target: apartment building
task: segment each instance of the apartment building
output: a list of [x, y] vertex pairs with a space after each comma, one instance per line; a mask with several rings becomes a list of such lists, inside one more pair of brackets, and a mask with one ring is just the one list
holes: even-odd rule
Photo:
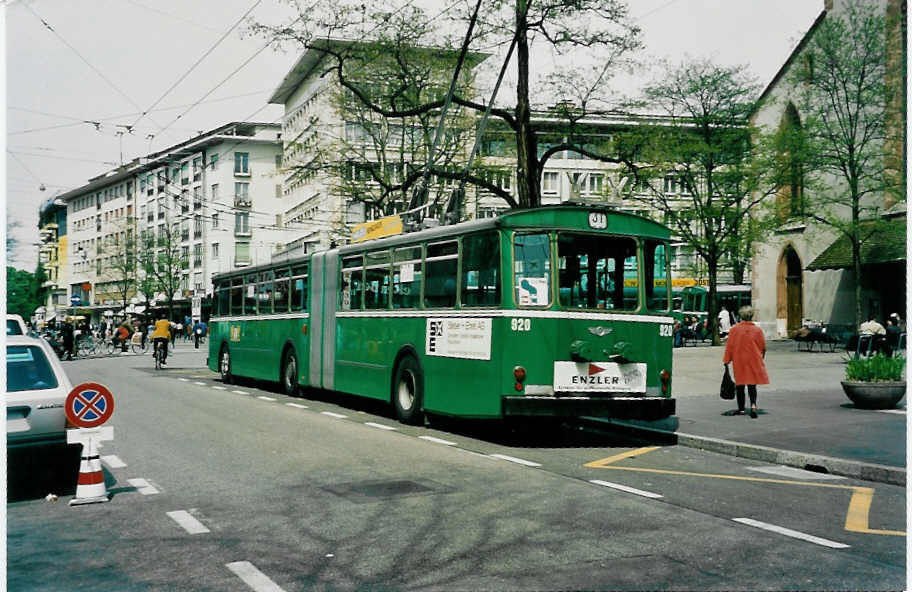
[[[88, 180], [87, 184], [58, 197], [65, 204], [68, 223], [67, 260], [67, 302], [96, 318], [105, 310], [123, 309], [123, 254], [128, 245], [144, 246], [143, 239], [173, 236], [174, 247], [179, 249], [182, 261], [177, 299], [185, 309], [191, 297], [209, 294], [212, 274], [268, 261], [272, 252], [296, 232], [285, 226], [281, 209], [281, 178], [276, 174], [281, 164], [281, 128], [274, 123], [232, 122]], [[148, 297], [161, 304], [167, 298], [160, 290], [152, 295], [138, 294], [134, 286], [128, 292], [128, 312]]]
[[47, 278], [42, 287], [48, 291], [45, 304], [36, 311], [36, 320], [41, 321], [56, 317], [58, 312], [63, 313], [69, 304], [67, 291], [69, 272], [68, 258], [67, 213], [67, 204], [55, 194], [39, 206], [39, 262], [43, 265]]

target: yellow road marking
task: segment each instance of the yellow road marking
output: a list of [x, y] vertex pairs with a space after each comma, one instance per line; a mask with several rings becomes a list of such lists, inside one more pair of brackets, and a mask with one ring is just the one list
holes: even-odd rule
[[869, 512], [875, 490], [873, 488], [825, 483], [794, 481], [790, 480], [743, 476], [701, 473], [681, 471], [632, 467], [607, 466], [619, 461], [653, 451], [661, 447], [649, 447], [635, 450], [585, 464], [585, 467], [613, 470], [696, 477], [778, 484], [796, 485], [810, 487], [851, 490], [853, 493], [850, 501], [845, 523], [845, 530], [868, 534], [906, 536], [906, 532], [900, 531], [869, 529]]
[[611, 464], [617, 461], [632, 457], [638, 456], [658, 449], [661, 447], [656, 446], [654, 447], [650, 447], [642, 448], [630, 451], [600, 460], [588, 463], [583, 466], [595, 468], [601, 468], [606, 465]]

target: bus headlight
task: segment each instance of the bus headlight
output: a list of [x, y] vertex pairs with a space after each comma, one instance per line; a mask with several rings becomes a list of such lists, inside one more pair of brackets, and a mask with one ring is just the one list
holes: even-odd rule
[[660, 372], [661, 390], [663, 395], [667, 395], [670, 383], [671, 375], [669, 371], [664, 369]]

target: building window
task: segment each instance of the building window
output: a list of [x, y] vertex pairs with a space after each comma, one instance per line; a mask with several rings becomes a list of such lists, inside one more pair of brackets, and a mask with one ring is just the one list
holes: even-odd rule
[[201, 177], [202, 157], [197, 157], [192, 160], [193, 176], [193, 181], [199, 181]]
[[212, 224], [212, 228], [214, 229], [218, 229], [219, 227], [219, 215], [216, 211], [216, 213], [213, 213], [211, 218]]
[[249, 212], [239, 212], [235, 214], [235, 233], [249, 234]]
[[217, 243], [212, 243], [211, 248], [211, 258], [214, 259], [218, 259], [219, 257], [219, 243], [215, 242]]
[[542, 182], [542, 193], [557, 194], [559, 189], [559, 172], [544, 172]]
[[186, 185], [184, 184], [189, 184], [190, 180], [189, 174], [190, 174], [189, 166], [189, 162], [183, 162], [180, 167], [181, 175], [181, 184]]
[[241, 152], [235, 152], [234, 155], [235, 159], [234, 174], [249, 174], [249, 153]]
[[210, 196], [212, 202], [216, 202], [218, 198], [218, 194], [219, 186], [217, 183], [211, 185], [211, 189]]
[[210, 157], [210, 161], [209, 166], [211, 170], [215, 170], [218, 164], [218, 154], [212, 154]]
[[235, 205], [250, 205], [249, 192], [249, 183], [243, 182], [235, 182]]
[[591, 194], [601, 194], [603, 191], [604, 175], [600, 173], [590, 173], [588, 180], [588, 192]]
[[235, 264], [240, 265], [246, 265], [250, 264], [250, 243], [246, 242], [237, 242], [235, 245]]
[[195, 244], [193, 250], [193, 267], [198, 268], [202, 266], [202, 244]]

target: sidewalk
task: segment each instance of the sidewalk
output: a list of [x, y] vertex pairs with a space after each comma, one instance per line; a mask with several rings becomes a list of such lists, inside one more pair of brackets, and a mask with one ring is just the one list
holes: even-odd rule
[[840, 383], [844, 376], [846, 353], [838, 350], [834, 353], [796, 351], [795, 341], [769, 341], [766, 362], [772, 384], [758, 387], [759, 418], [722, 415], [737, 408], [736, 402], [722, 400], [718, 395], [721, 378], [723, 347], [703, 346], [675, 349], [672, 386], [678, 416], [646, 428], [637, 422], [611, 422], [635, 429], [658, 429], [662, 436], [676, 440], [678, 444], [758, 460], [874, 481], [905, 485], [906, 463], [906, 398], [900, 402], [899, 408], [888, 412], [856, 409], [843, 392]]

